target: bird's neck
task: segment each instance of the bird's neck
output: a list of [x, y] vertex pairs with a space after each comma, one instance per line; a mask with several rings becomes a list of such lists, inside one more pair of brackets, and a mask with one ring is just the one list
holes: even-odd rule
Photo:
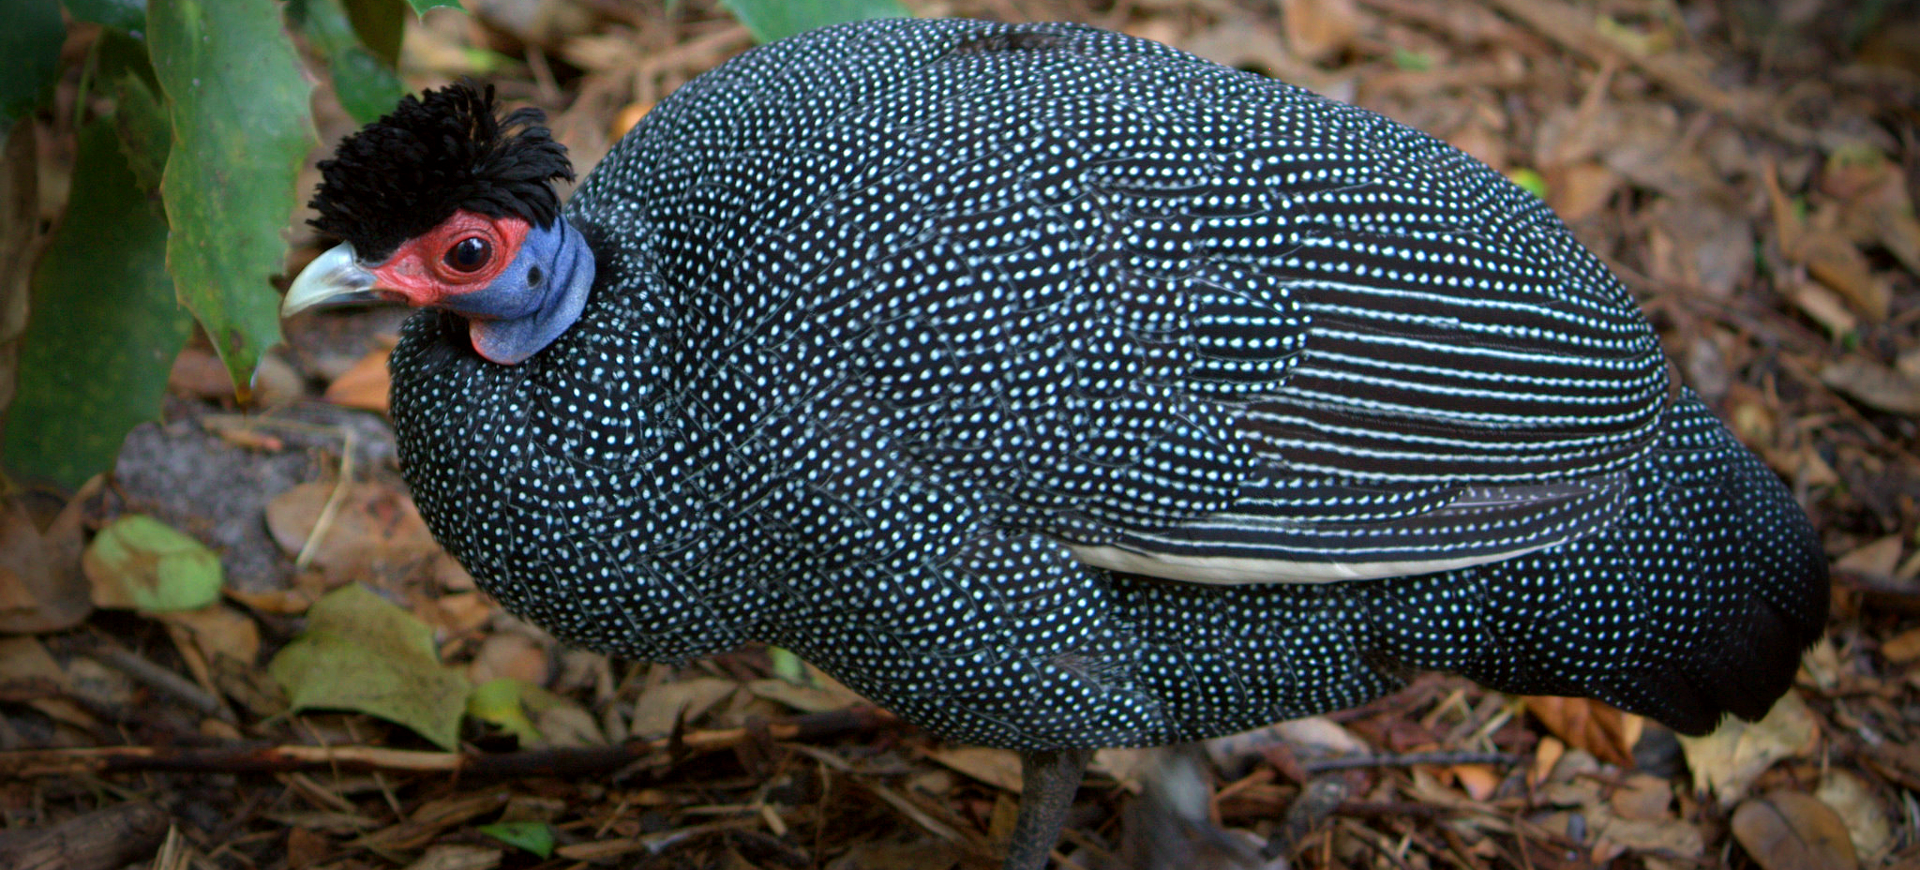
[[511, 365], [520, 363], [548, 346], [578, 320], [590, 294], [596, 273], [594, 252], [583, 235], [566, 218], [560, 218], [549, 232], [528, 235], [529, 243], [538, 239], [542, 244], [528, 252], [535, 260], [528, 266], [543, 273], [537, 284], [520, 284], [532, 290], [515, 310], [501, 317], [469, 317], [469, 336], [475, 351], [492, 362]]

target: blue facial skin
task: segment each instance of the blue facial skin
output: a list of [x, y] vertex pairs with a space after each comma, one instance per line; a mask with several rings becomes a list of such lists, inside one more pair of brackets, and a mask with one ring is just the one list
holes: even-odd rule
[[530, 227], [514, 260], [489, 286], [445, 299], [441, 307], [471, 319], [470, 333], [476, 352], [496, 363], [513, 366], [545, 348], [576, 321], [584, 306], [595, 275], [594, 257], [583, 236], [563, 218], [546, 228]]

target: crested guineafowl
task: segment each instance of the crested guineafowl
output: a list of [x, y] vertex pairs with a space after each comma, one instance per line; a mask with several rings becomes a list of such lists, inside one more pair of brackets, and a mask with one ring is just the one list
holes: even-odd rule
[[1421, 669], [1447, 669], [1506, 692], [1592, 696], [1693, 733], [1769, 710], [1827, 617], [1827, 565], [1816, 537], [1788, 490], [1673, 375], [1653, 331], [1623, 287], [1540, 201], [1449, 145], [1370, 113], [1139, 39], [1079, 26], [892, 19], [832, 27], [756, 48], [687, 84], [647, 115], [561, 205], [552, 184], [573, 170], [535, 110], [497, 111], [491, 91], [461, 83], [414, 98], [340, 144], [315, 197], [317, 229], [343, 240], [296, 278], [283, 310], [374, 296], [417, 306], [391, 359], [391, 405], [404, 475], [437, 539], [505, 606], [573, 643], [622, 656], [674, 662], [759, 640], [789, 648], [900, 716], [951, 739], [1020, 751], [1028, 782], [1007, 867], [1041, 867], [1093, 748], [1194, 740], [1365, 702]]

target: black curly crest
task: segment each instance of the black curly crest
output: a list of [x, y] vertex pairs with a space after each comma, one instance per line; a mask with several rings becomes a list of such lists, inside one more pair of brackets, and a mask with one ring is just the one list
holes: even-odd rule
[[403, 99], [394, 111], [341, 141], [333, 158], [318, 164], [323, 178], [311, 205], [320, 215], [310, 223], [320, 231], [352, 243], [360, 259], [383, 262], [402, 243], [433, 228], [461, 208], [495, 217], [514, 215], [546, 228], [559, 216], [559, 202], [552, 179], [575, 179], [565, 147], [553, 139], [540, 109], [522, 108], [500, 118], [495, 115], [493, 89], [464, 81]]

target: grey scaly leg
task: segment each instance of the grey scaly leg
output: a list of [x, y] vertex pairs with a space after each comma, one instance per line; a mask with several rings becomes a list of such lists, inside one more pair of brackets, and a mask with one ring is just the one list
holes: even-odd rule
[[1057, 842], [1069, 810], [1093, 753], [1092, 749], [1062, 749], [1022, 753], [1023, 792], [1014, 831], [1008, 847], [1003, 870], [1044, 870], [1052, 847]]

